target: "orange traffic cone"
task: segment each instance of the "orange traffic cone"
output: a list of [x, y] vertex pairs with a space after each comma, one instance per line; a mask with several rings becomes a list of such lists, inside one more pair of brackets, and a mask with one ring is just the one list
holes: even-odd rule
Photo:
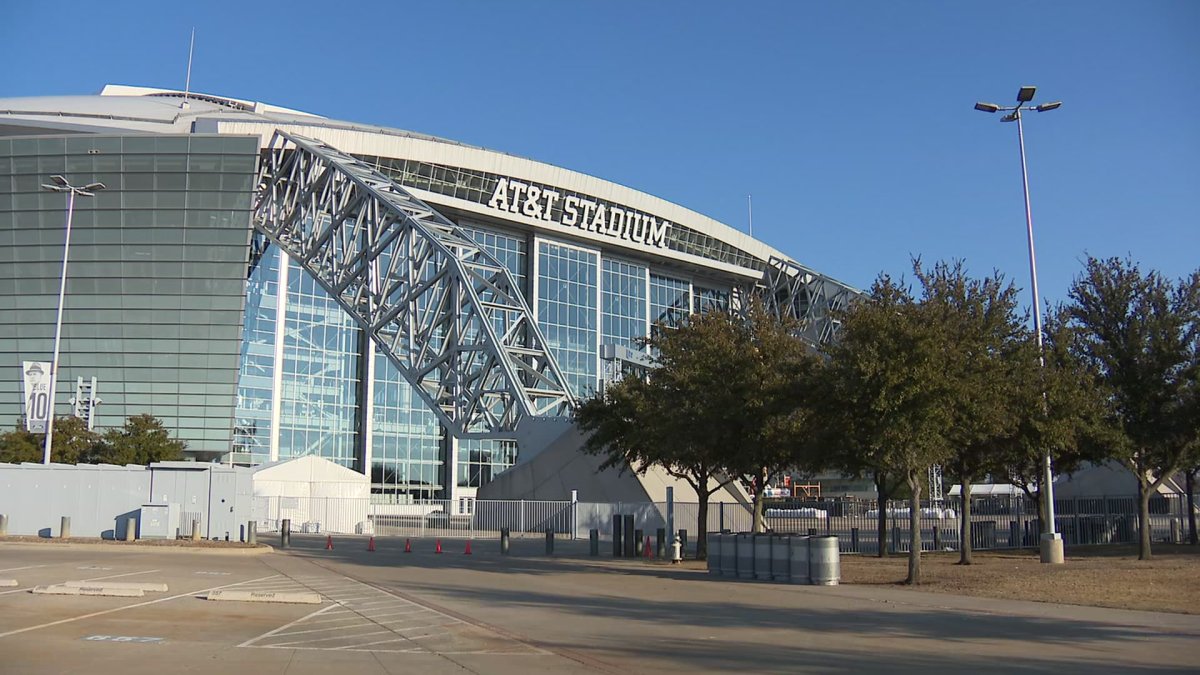
[[649, 535], [646, 535], [644, 545], [644, 557], [647, 559], [653, 559], [653, 554], [651, 544], [651, 539]]
[[331, 534], [327, 536], [327, 541], [325, 549], [328, 550], [333, 550], [334, 546], [333, 547], [333, 542]]
[[376, 550], [375, 544], [373, 535], [371, 536], [368, 543], [367, 552], [375, 552]]
[[442, 546], [440, 540], [441, 539], [437, 539], [436, 542], [435, 554], [440, 554], [444, 551], [442, 551]]
[[406, 539], [405, 547], [404, 552], [407, 553], [411, 553], [412, 551], [411, 544], [411, 540], [410, 539]]
[[467, 540], [464, 552], [464, 555], [472, 555], [471, 544], [470, 540]]

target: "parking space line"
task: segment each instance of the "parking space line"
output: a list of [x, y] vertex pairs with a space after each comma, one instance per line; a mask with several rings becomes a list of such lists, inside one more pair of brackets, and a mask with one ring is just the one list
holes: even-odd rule
[[[276, 643], [272, 646], [286, 646], [304, 643], [311, 643], [341, 639], [346, 639], [346, 636], [331, 636], [333, 637], [324, 638], [308, 639], [290, 642]], [[358, 633], [353, 637], [364, 637], [374, 635], [393, 633], [393, 631], [387, 630], [375, 631], [364, 633]]]
[[345, 630], [358, 627], [355, 625], [342, 625], [340, 626], [331, 626], [306, 630], [276, 633], [273, 637], [311, 633]]
[[89, 582], [137, 575], [142, 574], [147, 574], [162, 571], [158, 569], [153, 569], [153, 570], [125, 573], [90, 578], [83, 580]]
[[272, 636], [312, 617], [322, 614], [331, 610], [338, 605], [330, 605], [320, 609], [273, 630], [239, 644], [237, 647], [245, 647], [250, 646], [255, 642]]
[[0, 572], [7, 572], [23, 570], [47, 567], [47, 565], [29, 565], [31, 566], [16, 567], [12, 568], [0, 569]]
[[3, 638], [36, 630], [127, 610], [174, 600], [181, 598], [208, 592], [256, 582], [274, 578], [279, 575], [270, 575], [262, 578], [228, 584], [200, 590], [187, 592], [172, 596], [91, 613], [69, 618], [5, 632], [0, 634], [0, 638]]

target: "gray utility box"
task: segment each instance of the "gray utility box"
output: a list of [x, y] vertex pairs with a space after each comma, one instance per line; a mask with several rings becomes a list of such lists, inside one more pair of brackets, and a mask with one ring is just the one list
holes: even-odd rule
[[148, 539], [174, 539], [179, 521], [180, 508], [178, 503], [153, 503], [141, 505], [139, 521], [140, 525], [139, 538]]

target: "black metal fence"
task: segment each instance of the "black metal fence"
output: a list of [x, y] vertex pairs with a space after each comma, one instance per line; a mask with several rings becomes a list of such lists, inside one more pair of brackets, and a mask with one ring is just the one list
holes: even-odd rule
[[[875, 500], [847, 499], [806, 500], [772, 500], [766, 507], [766, 526], [773, 531], [839, 536], [841, 552], [871, 554], [879, 552], [878, 506]], [[1056, 528], [1068, 546], [1079, 545], [1136, 543], [1138, 539], [1138, 505], [1136, 497], [1095, 496], [1056, 499]], [[1033, 547], [1038, 545], [1040, 530], [1035, 503], [1023, 496], [1003, 495], [972, 498], [971, 533], [973, 548], [982, 550]], [[920, 520], [922, 551], [959, 551], [962, 511], [960, 498], [951, 498], [938, 503], [922, 502]], [[1151, 539], [1160, 542], [1182, 542], [1187, 536], [1186, 498], [1182, 495], [1156, 495], [1150, 501]], [[885, 506], [886, 521], [883, 544], [889, 552], [900, 553], [909, 551], [910, 509], [908, 501], [890, 501]], [[734, 504], [714, 505], [709, 515], [709, 530], [749, 531], [752, 517], [747, 508]]]

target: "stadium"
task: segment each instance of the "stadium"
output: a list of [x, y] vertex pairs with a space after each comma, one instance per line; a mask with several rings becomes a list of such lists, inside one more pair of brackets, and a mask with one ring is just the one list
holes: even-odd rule
[[152, 413], [188, 445], [189, 459], [252, 466], [315, 454], [370, 477], [372, 497], [383, 502], [484, 496], [562, 498], [568, 490], [587, 489], [591, 499], [660, 499], [666, 476], [595, 478], [596, 459], [583, 457], [568, 418], [572, 404], [617, 376], [652, 363], [639, 342], [657, 322], [670, 326], [693, 312], [738, 307], [751, 295], [760, 295], [772, 310], [799, 318], [807, 341], [827, 340], [837, 328], [829, 313], [857, 292], [746, 234], [686, 208], [616, 183], [513, 155], [407, 131], [345, 122], [253, 101], [162, 89], [109, 85], [98, 95], [0, 99], [0, 355], [9, 377], [0, 378], [0, 424], [21, 425], [25, 410], [21, 363], [50, 361], [64, 252], [65, 195], [42, 188], [55, 175], [77, 186], [99, 181], [107, 188], [74, 201], [55, 415], [78, 414], [80, 400], [97, 429], [118, 426], [130, 415]]

